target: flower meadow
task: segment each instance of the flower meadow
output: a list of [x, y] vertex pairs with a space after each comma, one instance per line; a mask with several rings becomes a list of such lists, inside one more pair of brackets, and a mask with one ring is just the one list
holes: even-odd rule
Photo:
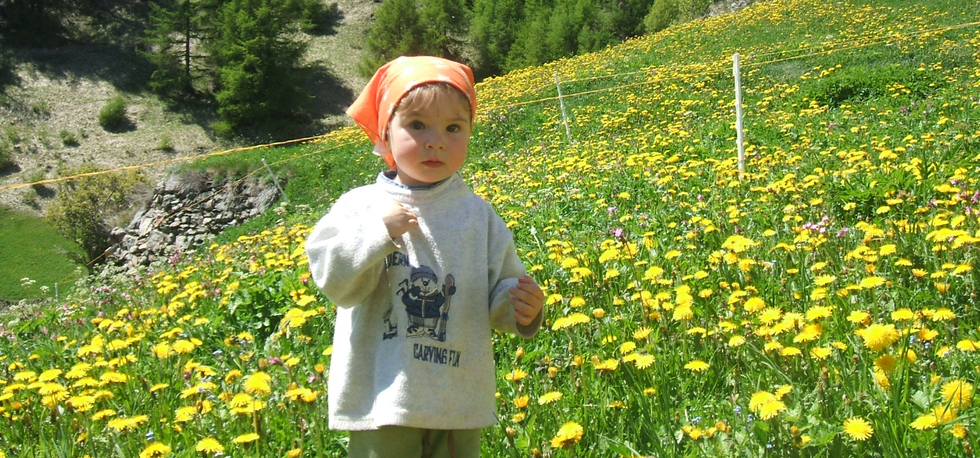
[[[496, 208], [516, 236], [520, 256], [547, 294], [545, 326], [534, 340], [496, 335], [499, 424], [484, 431], [483, 456], [565, 456], [972, 456], [980, 445], [975, 391], [980, 367], [980, 316], [974, 308], [980, 281], [980, 5], [972, 1], [861, 1], [771, 0], [731, 14], [688, 23], [599, 52], [489, 79], [477, 86], [481, 108], [463, 177]], [[326, 395], [333, 310], [310, 283], [302, 244], [313, 223], [342, 190], [372, 179], [380, 165], [357, 130], [345, 127], [302, 149], [282, 149], [280, 161], [301, 163], [329, 178], [317, 202], [283, 204], [278, 223], [135, 274], [90, 286], [34, 315], [9, 320], [0, 329], [0, 457], [344, 456], [345, 434], [326, 429]], [[732, 53], [740, 54], [745, 130], [744, 171], [737, 161]], [[347, 162], [355, 172], [343, 175], [327, 163]], [[564, 97], [557, 100], [556, 74]]]

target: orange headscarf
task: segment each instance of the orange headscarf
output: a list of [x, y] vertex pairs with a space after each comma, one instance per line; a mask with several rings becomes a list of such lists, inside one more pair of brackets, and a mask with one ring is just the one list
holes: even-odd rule
[[463, 92], [469, 101], [471, 112], [471, 120], [475, 120], [476, 108], [475, 81], [472, 71], [468, 66], [442, 58], [426, 56], [406, 57], [402, 56], [384, 65], [373, 76], [354, 103], [346, 111], [360, 126], [375, 145], [374, 153], [384, 158], [390, 167], [394, 167], [393, 159], [386, 143], [388, 125], [398, 103], [404, 95], [416, 87], [424, 84], [441, 82], [449, 84]]

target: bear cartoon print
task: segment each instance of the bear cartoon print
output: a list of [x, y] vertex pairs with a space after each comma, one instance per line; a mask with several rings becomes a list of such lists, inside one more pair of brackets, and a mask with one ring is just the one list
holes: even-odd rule
[[[450, 307], [452, 298], [456, 291], [455, 280], [452, 274], [447, 274], [442, 282], [432, 268], [425, 265], [411, 266], [409, 278], [399, 281], [397, 293], [408, 317], [406, 333], [407, 338], [427, 337], [442, 342], [446, 341]], [[394, 338], [398, 333], [397, 313], [392, 305], [384, 315], [383, 339]], [[408, 260], [404, 257], [398, 257], [402, 260]], [[389, 262], [389, 267], [394, 263]]]

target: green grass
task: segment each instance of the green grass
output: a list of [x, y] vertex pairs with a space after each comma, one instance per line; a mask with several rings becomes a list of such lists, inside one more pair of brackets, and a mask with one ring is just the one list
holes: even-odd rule
[[86, 274], [83, 267], [70, 260], [66, 252], [80, 252], [74, 243], [59, 235], [56, 230], [42, 219], [0, 208], [0, 260], [0, 299], [13, 302], [25, 299], [55, 298], [56, 291], [63, 299], [72, 289], [75, 281]]

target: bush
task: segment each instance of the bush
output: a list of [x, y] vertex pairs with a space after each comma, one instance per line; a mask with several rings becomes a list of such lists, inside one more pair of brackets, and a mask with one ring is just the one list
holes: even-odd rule
[[165, 152], [173, 152], [174, 148], [171, 136], [168, 134], [163, 134], [160, 139], [157, 148], [158, 149]]
[[125, 130], [130, 127], [130, 122], [126, 114], [127, 104], [122, 95], [116, 95], [107, 102], [100, 111], [98, 117], [99, 124], [107, 131], [112, 132], [119, 132]]
[[72, 133], [65, 129], [63, 129], [59, 132], [59, 136], [64, 146], [73, 147], [80, 145], [79, 141], [76, 135]]
[[[110, 220], [126, 208], [135, 186], [145, 181], [144, 176], [139, 172], [107, 173], [62, 181], [57, 185], [57, 197], [48, 210], [48, 218], [62, 235], [78, 244], [84, 250], [86, 258], [76, 260], [91, 267], [91, 263], [99, 259], [109, 246]], [[62, 172], [61, 176], [73, 176], [98, 171], [97, 167], [91, 164], [87, 164]]]
[[0, 169], [3, 169], [12, 165], [16, 162], [14, 162], [13, 146], [10, 141], [5, 138], [0, 137]]

